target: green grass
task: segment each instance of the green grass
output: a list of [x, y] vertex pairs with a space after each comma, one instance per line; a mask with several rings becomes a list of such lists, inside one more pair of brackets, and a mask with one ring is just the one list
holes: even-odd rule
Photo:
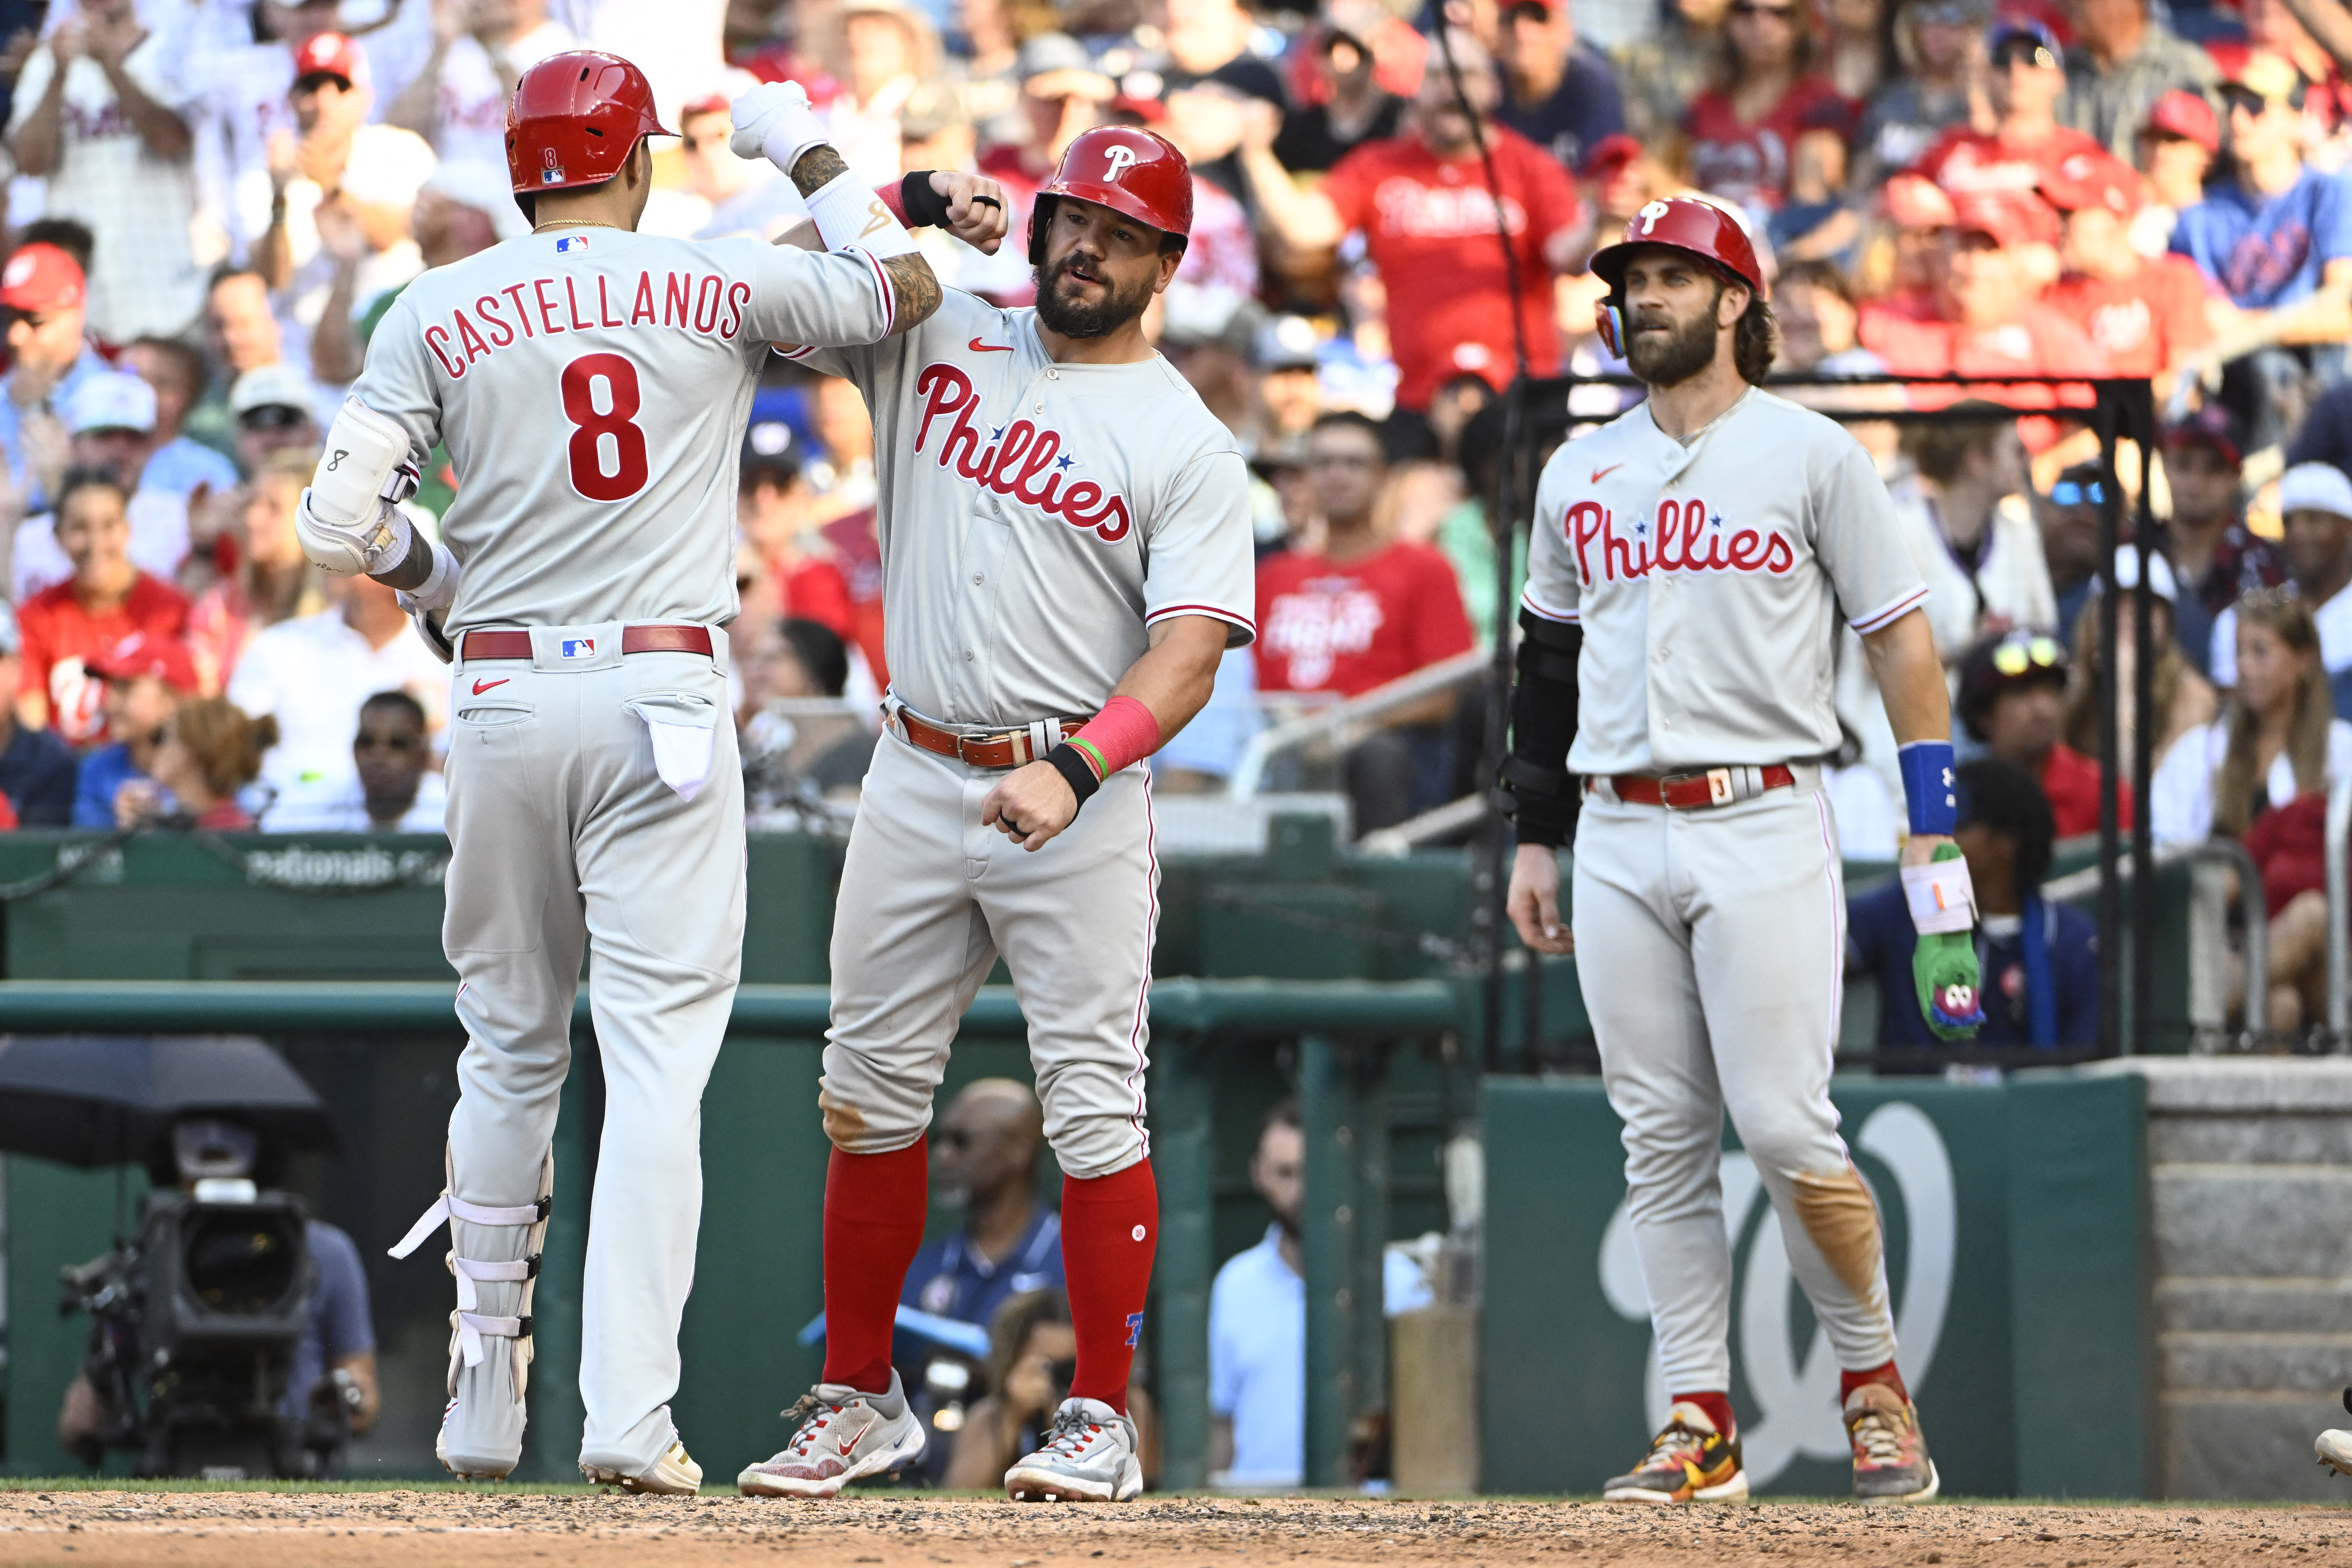
[[150, 1493], [194, 1493], [216, 1492], [345, 1494], [404, 1491], [467, 1492], [487, 1495], [590, 1495], [607, 1489], [584, 1483], [475, 1482], [441, 1479], [351, 1479], [330, 1480], [271, 1479], [216, 1480], [198, 1479], [141, 1479], [109, 1476], [71, 1476], [50, 1478], [0, 1478], [0, 1493], [121, 1491]]

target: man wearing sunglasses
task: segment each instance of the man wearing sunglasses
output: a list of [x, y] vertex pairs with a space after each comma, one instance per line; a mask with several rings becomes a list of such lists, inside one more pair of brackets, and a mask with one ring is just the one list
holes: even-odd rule
[[2105, 491], [2102, 468], [2096, 462], [2077, 464], [2063, 470], [2046, 496], [2035, 498], [2044, 558], [2057, 601], [2056, 626], [2061, 643], [2070, 640], [2078, 615], [2095, 584], [2101, 523]]
[[1916, 168], [1955, 195], [2032, 191], [2069, 158], [2102, 151], [2095, 139], [2059, 122], [2056, 110], [2066, 89], [2063, 50], [2047, 25], [2029, 17], [2011, 17], [1996, 24], [1986, 39], [1990, 66], [1985, 80], [1986, 93], [1997, 121], [1992, 134], [1979, 133], [1963, 120], [1922, 154]]
[[1493, 47], [1505, 88], [1495, 119], [1550, 153], [1568, 169], [1579, 167], [1588, 150], [1624, 129], [1623, 107], [1615, 75], [1603, 55], [1578, 37], [1569, 0], [1513, 0], [1502, 6]]
[[108, 368], [86, 339], [86, 280], [82, 268], [66, 250], [47, 243], [31, 243], [17, 249], [0, 268], [0, 319], [12, 363], [0, 383], [0, 456], [5, 456], [12, 482], [23, 494], [28, 515], [48, 507], [47, 492], [62, 475], [66, 463], [66, 434], [59, 416], [66, 402], [84, 382], [108, 374]]
[[[1590, 264], [1612, 288], [1596, 325], [1649, 389], [1648, 402], [1554, 454], [1538, 486], [1507, 784], [1518, 837], [1507, 906], [1521, 940], [1535, 952], [1575, 953], [1611, 1102], [1626, 1124], [1628, 1207], [1671, 1407], [1643, 1459], [1603, 1487], [1611, 1500], [1667, 1503], [1747, 1496], [1730, 1387], [1727, 1340], [1732, 1262], [1721, 1197], [1721, 1125], [1727, 1110], [1774, 1206], [1792, 1270], [1835, 1354], [1857, 1496], [1893, 1502], [1932, 1499], [1939, 1483], [1897, 1361], [1877, 1211], [1837, 1129], [1828, 1093], [1844, 959], [1838, 840], [1821, 767], [1843, 739], [1831, 689], [1841, 621], [1860, 634], [1899, 750], [1910, 822], [1902, 876], [1919, 937], [1914, 970], [1923, 1017], [1939, 1038], [1966, 1038], [1980, 1020], [1967, 866], [1957, 847], [1948, 689], [1923, 606], [1928, 595], [1870, 457], [1832, 420], [1763, 392], [1776, 334], [1753, 249], [1735, 217], [1701, 199], [1652, 202]], [[1562, 919], [1558, 850], [1574, 832], [1572, 926]]]

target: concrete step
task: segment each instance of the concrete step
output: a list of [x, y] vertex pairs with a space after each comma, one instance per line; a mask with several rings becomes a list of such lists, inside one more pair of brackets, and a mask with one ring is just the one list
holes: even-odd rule
[[2150, 1116], [2147, 1126], [2149, 1161], [2156, 1165], [2189, 1163], [2210, 1163], [2339, 1165], [2352, 1170], [2352, 1118], [2338, 1114], [2280, 1114], [2187, 1113]]
[[2159, 1412], [2166, 1429], [2159, 1484], [2166, 1498], [2242, 1501], [2291, 1500], [2352, 1503], [2352, 1481], [2317, 1467], [2311, 1444], [2321, 1430], [2352, 1424], [2337, 1400], [2315, 1394], [2218, 1394], [2200, 1391], [2165, 1394]]
[[2170, 1163], [2151, 1168], [2155, 1270], [2159, 1277], [2352, 1278], [2352, 1168], [2318, 1164]]
[[2158, 1279], [2154, 1294], [2157, 1327], [2160, 1331], [2322, 1334], [2352, 1333], [2352, 1279], [2307, 1279], [2223, 1277]]
[[2352, 1383], [2352, 1332], [2310, 1333], [2169, 1332], [2158, 1335], [2163, 1387], [2178, 1391], [2233, 1391], [2329, 1394]]

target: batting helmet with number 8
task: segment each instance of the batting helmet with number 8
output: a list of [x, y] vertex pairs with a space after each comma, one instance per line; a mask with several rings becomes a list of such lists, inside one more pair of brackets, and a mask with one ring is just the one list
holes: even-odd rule
[[660, 124], [650, 84], [636, 66], [617, 56], [595, 50], [572, 50], [551, 56], [522, 72], [508, 107], [506, 146], [511, 189], [518, 196], [597, 184], [617, 175], [644, 135], [675, 135]]
[[1042, 267], [1046, 254], [1046, 233], [1056, 197], [1068, 196], [1100, 205], [1183, 241], [1189, 236], [1193, 208], [1192, 177], [1186, 158], [1171, 142], [1146, 129], [1107, 125], [1084, 132], [1070, 143], [1052, 181], [1040, 191], [1033, 205], [1029, 228], [1029, 259]]
[[1624, 269], [1635, 247], [1663, 245], [1697, 257], [1727, 279], [1740, 284], [1759, 299], [1766, 296], [1763, 270], [1748, 233], [1736, 216], [1722, 207], [1697, 197], [1677, 196], [1649, 202], [1628, 221], [1620, 242], [1595, 251], [1589, 263], [1590, 270], [1610, 285], [1611, 293], [1597, 308], [1597, 324], [1604, 343], [1612, 354], [1622, 354], [1622, 311]]

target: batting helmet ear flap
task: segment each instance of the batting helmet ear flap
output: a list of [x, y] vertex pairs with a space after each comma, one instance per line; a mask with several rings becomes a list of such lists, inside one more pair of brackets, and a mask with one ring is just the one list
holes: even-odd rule
[[1597, 334], [1611, 358], [1624, 358], [1624, 330], [1619, 297], [1613, 293], [1603, 298], [1596, 306], [1595, 324]]

